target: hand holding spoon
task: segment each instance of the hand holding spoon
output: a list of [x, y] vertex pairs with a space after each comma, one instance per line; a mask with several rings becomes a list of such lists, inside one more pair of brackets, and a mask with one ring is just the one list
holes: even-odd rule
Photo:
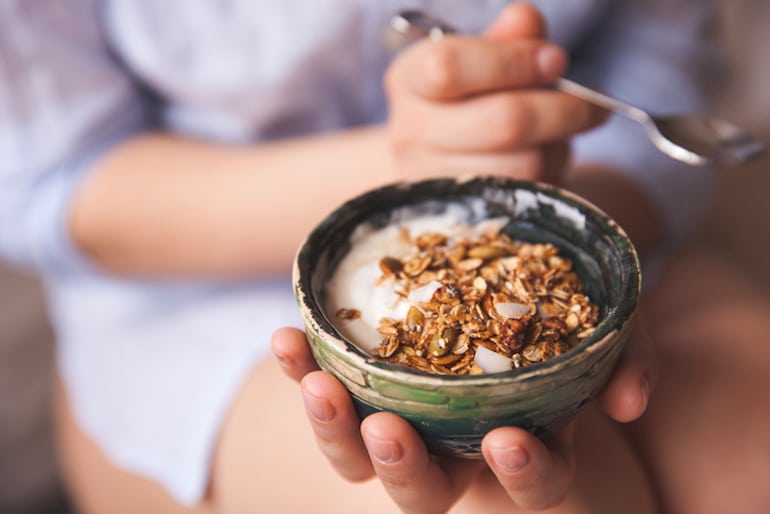
[[[638, 107], [631, 105], [565, 78], [560, 78], [554, 84], [555, 88], [622, 115], [642, 125], [653, 144], [663, 153], [679, 161], [695, 166], [718, 164], [734, 164], [746, 162], [760, 155], [765, 150], [765, 144], [755, 138], [747, 131], [728, 121], [692, 114], [677, 114], [662, 116], [654, 116]], [[439, 38], [457, 32], [452, 27], [419, 11], [403, 11], [391, 19], [390, 30], [402, 41], [406, 41], [423, 37]]]

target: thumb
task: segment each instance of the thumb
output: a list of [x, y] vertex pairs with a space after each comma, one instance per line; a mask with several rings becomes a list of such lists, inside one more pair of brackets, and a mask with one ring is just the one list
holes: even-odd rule
[[537, 9], [528, 3], [516, 2], [505, 7], [492, 24], [484, 33], [485, 37], [495, 40], [511, 39], [516, 38], [544, 38], [546, 35], [546, 29], [545, 20]]
[[574, 420], [558, 433], [544, 442], [524, 430], [514, 427], [500, 427], [488, 433], [482, 443], [482, 452], [491, 469], [514, 503], [525, 509], [541, 510], [559, 505], [569, 492], [575, 477], [576, 465], [573, 442], [575, 430]]

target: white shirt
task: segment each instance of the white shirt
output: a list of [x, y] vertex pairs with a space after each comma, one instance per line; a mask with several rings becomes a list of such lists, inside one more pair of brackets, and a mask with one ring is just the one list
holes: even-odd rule
[[[266, 353], [271, 332], [280, 325], [300, 324], [287, 278], [264, 278], [242, 283], [146, 281], [107, 275], [85, 259], [69, 238], [65, 222], [71, 199], [95, 160], [114, 145], [144, 130], [159, 129], [228, 142], [254, 142], [382, 121], [387, 111], [380, 80], [391, 56], [381, 44], [381, 32], [396, 10], [419, 7], [472, 34], [488, 25], [506, 2], [499, 0], [304, 0], [168, 0], [161, 2], [150, 0], [0, 0], [0, 257], [41, 274], [47, 287], [52, 318], [58, 334], [58, 362], [79, 423], [116, 464], [162, 483], [180, 502], [191, 505], [199, 501], [205, 489], [213, 443], [225, 412], [245, 376]], [[570, 76], [657, 112], [700, 110], [699, 77], [710, 52], [699, 35], [707, 20], [709, 2], [649, 0], [534, 0], [547, 17], [551, 38], [573, 52]], [[575, 159], [616, 165], [643, 188], [665, 216], [673, 240], [682, 236], [696, 217], [709, 186], [700, 170], [691, 170], [655, 152], [638, 126], [616, 118], [602, 128], [576, 139]]]

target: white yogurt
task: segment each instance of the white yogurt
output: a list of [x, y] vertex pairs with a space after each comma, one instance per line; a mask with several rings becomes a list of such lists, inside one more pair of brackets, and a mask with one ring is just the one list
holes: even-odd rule
[[[491, 224], [501, 227], [507, 222], [507, 218], [488, 219], [474, 226], [468, 225], [469, 210], [461, 208], [449, 209], [442, 214], [410, 218], [407, 212], [396, 213], [393, 223], [379, 230], [368, 226], [359, 227], [351, 238], [351, 249], [339, 263], [327, 287], [327, 312], [343, 335], [367, 352], [374, 354], [383, 336], [376, 331], [381, 318], [403, 319], [411, 306], [430, 299], [434, 291], [441, 285], [436, 281], [411, 291], [407, 299], [393, 292], [392, 282], [376, 284], [382, 273], [379, 264], [380, 260], [387, 256], [400, 259], [414, 252], [414, 246], [406, 242], [402, 236], [402, 229], [406, 228], [412, 236], [428, 232], [440, 233], [452, 238], [462, 235], [469, 236], [483, 232]], [[361, 314], [357, 319], [343, 320], [335, 317], [335, 313], [342, 308], [358, 310]]]

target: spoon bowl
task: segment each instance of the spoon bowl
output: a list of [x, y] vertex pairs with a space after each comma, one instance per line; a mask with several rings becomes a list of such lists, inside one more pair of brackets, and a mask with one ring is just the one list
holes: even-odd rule
[[[658, 147], [669, 145], [668, 153], [678, 152], [682, 155], [678, 160], [687, 161], [691, 160], [694, 165], [721, 164], [737, 164], [751, 160], [764, 152], [765, 145], [745, 130], [726, 120], [693, 115], [672, 115], [651, 117], [655, 130], [645, 124], [649, 136]], [[671, 146], [668, 142], [675, 142], [677, 146]]]
[[728, 121], [694, 114], [676, 114], [661, 116], [654, 116], [643, 110], [565, 78], [559, 78], [555, 84], [556, 88], [611, 111], [618, 113], [642, 125], [653, 144], [663, 153], [679, 161], [695, 166], [701, 166], [717, 164], [734, 164], [745, 162], [758, 156], [764, 151], [764, 143], [756, 139], [747, 131]]

